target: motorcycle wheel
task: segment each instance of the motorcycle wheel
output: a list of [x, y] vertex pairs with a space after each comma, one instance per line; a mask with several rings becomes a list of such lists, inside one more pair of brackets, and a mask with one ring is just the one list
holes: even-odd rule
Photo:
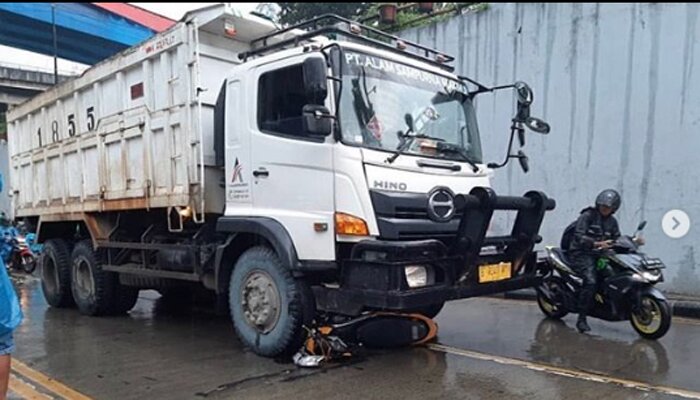
[[32, 255], [22, 255], [22, 259], [21, 263], [23, 271], [27, 273], [28, 274], [32, 274], [34, 271], [36, 267], [36, 257]]
[[[569, 313], [561, 304], [556, 304], [556, 301], [549, 300], [538, 288], [537, 293], [537, 303], [540, 309], [548, 318], [555, 319], [561, 319]], [[553, 294], [555, 298], [560, 296], [564, 289], [561, 282], [557, 279], [548, 279], [542, 282], [542, 286], [545, 286], [548, 291]]]
[[641, 307], [637, 310], [633, 310], [630, 316], [630, 322], [639, 335], [647, 339], [655, 340], [665, 335], [670, 328], [672, 315], [671, 308], [665, 299], [658, 298], [651, 295], [643, 295], [641, 299]]

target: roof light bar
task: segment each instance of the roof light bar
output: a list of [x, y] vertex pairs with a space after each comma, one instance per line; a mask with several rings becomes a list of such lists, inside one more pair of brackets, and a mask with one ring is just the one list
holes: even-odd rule
[[[284, 48], [288, 46], [298, 46], [320, 35], [351, 36], [354, 42], [360, 40], [372, 46], [399, 53], [412, 58], [427, 62], [446, 70], [453, 70], [453, 67], [445, 64], [454, 61], [454, 57], [447, 54], [411, 41], [406, 40], [366, 25], [332, 14], [326, 14], [302, 23], [288, 27], [258, 38], [252, 41], [253, 50], [240, 54], [238, 58], [245, 60], [249, 57], [263, 54], [267, 52]], [[283, 35], [294, 30], [301, 30], [306, 32], [294, 37], [285, 39]], [[279, 39], [278, 43], [268, 44], [273, 37]]]

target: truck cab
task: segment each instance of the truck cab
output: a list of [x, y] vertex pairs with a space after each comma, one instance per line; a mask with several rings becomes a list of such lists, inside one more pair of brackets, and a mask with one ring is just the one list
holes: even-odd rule
[[[320, 49], [310, 52], [301, 47], [260, 58], [236, 67], [222, 88], [222, 105], [217, 111], [224, 122], [226, 183], [226, 217], [262, 217], [279, 222], [292, 237], [299, 259], [317, 262], [335, 262], [345, 246], [365, 239], [410, 240], [454, 236], [459, 221], [447, 198], [436, 198], [436, 210], [409, 211], [426, 207], [422, 202], [435, 188], [443, 188], [446, 194], [468, 193], [472, 187], [489, 187], [488, 170], [482, 160], [478, 128], [473, 107], [464, 85], [455, 77], [428, 64], [423, 65], [406, 57], [383, 54], [376, 49], [352, 43], [327, 42], [328, 62]], [[338, 81], [331, 80], [324, 94], [313, 99], [305, 85], [304, 68], [311, 60], [328, 65], [328, 76], [338, 70]], [[321, 133], [309, 131], [305, 118], [316, 118], [304, 113], [305, 108], [322, 108], [329, 130]], [[402, 151], [399, 146], [415, 134], [420, 136]], [[437, 143], [447, 143], [463, 151], [439, 148]], [[408, 210], [404, 213], [392, 211], [397, 202]], [[415, 132], [405, 123], [408, 117], [413, 120]]]

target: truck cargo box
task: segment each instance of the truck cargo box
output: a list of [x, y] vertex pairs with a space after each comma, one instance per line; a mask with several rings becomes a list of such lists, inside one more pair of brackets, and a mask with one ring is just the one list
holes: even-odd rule
[[59, 215], [73, 213], [191, 206], [199, 217], [205, 213], [221, 213], [224, 208], [223, 189], [220, 185], [224, 166], [215, 164], [213, 112], [219, 88], [233, 65], [240, 62], [237, 54], [248, 49], [251, 40], [275, 29], [270, 22], [252, 15], [244, 17], [236, 10], [224, 5], [217, 5], [188, 14], [172, 28], [93, 66], [78, 77], [57, 86], [10, 110], [8, 114], [11, 187], [15, 217]]

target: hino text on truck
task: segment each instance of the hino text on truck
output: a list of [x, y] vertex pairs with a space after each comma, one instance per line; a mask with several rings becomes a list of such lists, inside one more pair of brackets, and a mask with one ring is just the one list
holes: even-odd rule
[[[554, 201], [534, 190], [521, 197], [499, 196], [490, 187], [489, 172], [516, 157], [527, 171], [527, 157], [520, 151], [510, 154], [514, 136], [524, 143], [524, 128], [547, 134], [549, 125], [529, 115], [532, 92], [525, 83], [490, 88], [452, 72], [448, 55], [330, 14], [284, 30], [257, 16], [242, 16], [224, 4], [189, 13], [171, 29], [88, 69], [79, 77], [60, 84], [9, 111], [12, 198], [15, 216], [34, 227], [44, 248], [41, 278], [45, 298], [52, 307], [76, 306], [85, 315], [121, 314], [133, 307], [140, 289], [155, 289], [168, 296], [204, 287], [216, 293], [220, 306], [227, 306], [240, 340], [260, 355], [273, 356], [297, 350], [316, 312], [353, 317], [372, 310], [417, 311], [431, 317], [438, 313], [445, 301], [535, 286], [542, 279], [534, 248], [545, 212], [554, 208]], [[506, 160], [501, 164], [483, 163], [473, 98], [481, 93], [513, 88], [517, 103]], [[492, 214], [499, 210], [518, 210], [510, 236], [486, 237]]]

